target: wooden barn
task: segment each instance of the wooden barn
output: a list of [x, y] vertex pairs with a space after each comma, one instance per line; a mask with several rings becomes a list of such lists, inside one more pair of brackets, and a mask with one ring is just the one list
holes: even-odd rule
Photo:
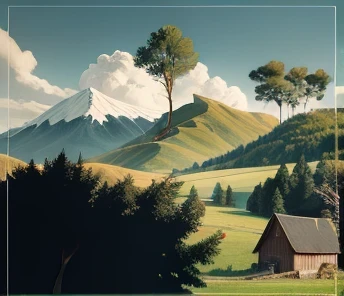
[[253, 252], [254, 253], [259, 252], [259, 258], [258, 264], [261, 269], [265, 269], [270, 264], [274, 264], [274, 271], [277, 273], [298, 270], [317, 270], [322, 263], [330, 263], [337, 264], [337, 257], [340, 252], [338, 239], [336, 233], [335, 227], [330, 219], [301, 217], [281, 214], [274, 214], [270, 219], [264, 231]]

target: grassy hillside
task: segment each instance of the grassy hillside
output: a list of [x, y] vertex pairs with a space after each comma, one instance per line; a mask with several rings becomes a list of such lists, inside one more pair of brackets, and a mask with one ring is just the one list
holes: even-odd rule
[[129, 168], [147, 171], [162, 172], [171, 172], [172, 168], [181, 169], [196, 162], [200, 163], [206, 159], [221, 154], [242, 144], [245, 144], [271, 131], [278, 123], [278, 119], [270, 115], [259, 113], [251, 113], [231, 108], [221, 103], [199, 96], [195, 95], [193, 104], [186, 105], [173, 112], [172, 129], [170, 133], [162, 140], [158, 142], [152, 142], [155, 135], [165, 126], [166, 122], [167, 114], [162, 117], [153, 128], [148, 131], [145, 135], [141, 136], [130, 142], [120, 149], [114, 150], [94, 158], [89, 159], [88, 161], [118, 165]]
[[87, 163], [84, 165], [86, 169], [91, 168], [94, 174], [99, 174], [101, 177], [101, 181], [108, 181], [109, 185], [113, 185], [118, 179], [121, 180], [129, 174], [133, 176], [136, 186], [141, 187], [146, 187], [150, 185], [153, 179], [157, 180], [161, 180], [166, 175], [161, 174], [138, 171], [110, 165], [95, 163]]
[[[284, 162], [292, 163], [297, 161], [302, 153], [305, 155], [307, 161], [315, 161], [320, 159], [323, 153], [334, 152], [335, 146], [335, 116], [334, 109], [322, 109], [303, 114], [299, 114], [277, 126], [269, 133], [246, 145], [246, 147], [240, 147], [223, 155], [219, 155], [215, 158], [209, 159], [202, 164], [202, 170], [208, 170], [247, 167], [280, 164]], [[344, 109], [338, 109], [338, 142], [340, 153], [340, 158], [344, 158]]]
[[[185, 182], [180, 191], [180, 195], [184, 196], [188, 195], [192, 186], [195, 185], [201, 198], [208, 198], [210, 197], [217, 182], [220, 182], [223, 189], [226, 190], [229, 184], [232, 188], [237, 208], [246, 208], [246, 203], [249, 196], [252, 192], [255, 186], [262, 182], [262, 185], [268, 177], [274, 178], [279, 167], [279, 165], [274, 166], [258, 167], [232, 169], [211, 171], [185, 175], [180, 176], [175, 179]], [[314, 173], [318, 162], [311, 162], [309, 166]], [[291, 173], [296, 163], [292, 164], [287, 164], [287, 167], [290, 173]]]
[[19, 166], [25, 166], [26, 164], [26, 163], [18, 159], [2, 154], [0, 154], [0, 180], [5, 180], [7, 171], [12, 172], [12, 170]]

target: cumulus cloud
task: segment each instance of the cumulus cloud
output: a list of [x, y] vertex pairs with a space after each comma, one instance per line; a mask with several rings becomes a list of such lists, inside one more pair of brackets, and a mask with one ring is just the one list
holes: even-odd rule
[[338, 86], [335, 88], [336, 94], [336, 99], [337, 107], [342, 108], [344, 108], [344, 86]]
[[[114, 98], [138, 106], [158, 110], [165, 112], [168, 110], [168, 101], [163, 97], [167, 95], [162, 85], [156, 81], [143, 70], [135, 67], [133, 60], [133, 56], [126, 52], [122, 52], [117, 50], [111, 56], [104, 54], [99, 56], [96, 64], [90, 64], [88, 69], [82, 73], [79, 84], [80, 89], [84, 89], [89, 87], [93, 87], [107, 95]], [[221, 102], [229, 106], [244, 110], [247, 108], [247, 100], [245, 95], [235, 86], [228, 87], [227, 83], [219, 77], [209, 78], [208, 69], [203, 63], [198, 63], [197, 66], [186, 75], [176, 79], [173, 91], [173, 102], [174, 110], [188, 103], [192, 103], [194, 93], [208, 97]]]
[[34, 101], [26, 102], [20, 100], [18, 101], [10, 99], [4, 98], [0, 98], [0, 133], [4, 132], [8, 130], [8, 111], [9, 109], [9, 119], [10, 117], [9, 124], [10, 128], [14, 128], [22, 126], [26, 122], [30, 121], [49, 109], [51, 106], [46, 105], [38, 103]]
[[10, 62], [9, 63], [10, 67], [15, 71], [17, 81], [32, 88], [36, 90], [43, 90], [46, 94], [58, 96], [64, 98], [68, 97], [78, 92], [69, 88], [61, 89], [60, 87], [52, 85], [46, 80], [38, 77], [32, 74], [32, 71], [37, 67], [37, 61], [30, 50], [22, 51], [14, 39], [8, 36], [7, 32], [0, 28], [0, 42], [2, 45], [0, 48], [0, 58]]

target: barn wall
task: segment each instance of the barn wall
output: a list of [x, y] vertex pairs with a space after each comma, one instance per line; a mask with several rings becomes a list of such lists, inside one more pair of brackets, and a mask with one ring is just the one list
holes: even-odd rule
[[[294, 252], [290, 245], [290, 244], [279, 223], [276, 219], [272, 226], [272, 228], [268, 236], [263, 243], [260, 249], [259, 254], [259, 263], [261, 264], [265, 261], [273, 262], [278, 260], [279, 264], [279, 270], [276, 270], [276, 272], [285, 272], [294, 270]], [[280, 235], [276, 236], [277, 227], [279, 227], [279, 234]]]
[[328, 263], [337, 264], [337, 255], [335, 254], [295, 254], [294, 257], [294, 269], [297, 270], [318, 270], [321, 264], [324, 263]]

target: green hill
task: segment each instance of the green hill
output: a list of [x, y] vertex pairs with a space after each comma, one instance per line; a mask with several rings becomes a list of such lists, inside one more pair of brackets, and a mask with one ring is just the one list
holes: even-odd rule
[[166, 113], [146, 134], [139, 137], [120, 148], [90, 159], [87, 161], [117, 165], [138, 170], [160, 172], [170, 172], [174, 168], [181, 169], [196, 162], [200, 163], [209, 158], [234, 149], [240, 145], [248, 143], [269, 132], [278, 124], [278, 120], [273, 116], [261, 113], [251, 113], [231, 108], [219, 102], [196, 95], [194, 95], [194, 103], [186, 105], [173, 112], [172, 123], [172, 130], [164, 139], [158, 142], [153, 142], [154, 136], [166, 125], [167, 115]]
[[[302, 153], [308, 162], [319, 160], [323, 153], [333, 153], [335, 149], [335, 114], [334, 109], [320, 109], [304, 114], [299, 114], [277, 126], [269, 133], [248, 144], [244, 147], [242, 146], [229, 152], [207, 160], [202, 163], [201, 167], [198, 171], [235, 168], [252, 167], [271, 165], [278, 165], [282, 163], [296, 163]], [[337, 113], [338, 127], [338, 137], [339, 155], [342, 160], [344, 156], [344, 110], [339, 108]], [[196, 172], [194, 170], [189, 170], [184, 173]]]

